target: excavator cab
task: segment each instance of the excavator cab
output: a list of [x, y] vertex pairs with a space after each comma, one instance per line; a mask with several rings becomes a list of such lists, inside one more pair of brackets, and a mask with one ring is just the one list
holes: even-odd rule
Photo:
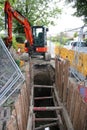
[[34, 44], [33, 43], [34, 52], [38, 53], [37, 52], [40, 54], [44, 55], [47, 51], [47, 33], [48, 29], [46, 27], [42, 26], [33, 26], [32, 29], [33, 38]]

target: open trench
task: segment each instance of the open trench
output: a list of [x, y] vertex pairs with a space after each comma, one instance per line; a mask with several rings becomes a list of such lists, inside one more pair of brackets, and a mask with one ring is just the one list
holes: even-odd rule
[[[40, 87], [39, 87], [34, 88], [34, 107], [37, 108], [38, 106], [39, 110], [35, 109], [34, 113], [37, 120], [35, 120], [35, 130], [60, 130], [58, 124], [58, 118], [57, 120], [58, 114], [57, 116], [56, 110], [54, 110], [55, 105], [53, 95], [53, 88], [49, 86], [53, 86], [53, 85], [55, 81], [55, 71], [53, 67], [49, 64], [35, 64], [34, 67], [34, 85], [39, 85]], [[52, 109], [46, 110], [49, 108], [50, 108]], [[40, 86], [44, 86], [45, 87], [42, 87]], [[53, 110], [52, 108], [53, 107]]]

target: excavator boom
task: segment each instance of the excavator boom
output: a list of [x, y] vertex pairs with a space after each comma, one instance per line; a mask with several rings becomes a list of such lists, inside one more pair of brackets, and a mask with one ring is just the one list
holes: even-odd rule
[[[6, 39], [6, 45], [9, 46], [9, 45], [12, 41], [12, 19], [15, 18], [18, 22], [19, 20], [19, 23], [23, 25], [25, 34], [26, 35], [26, 39], [30, 45], [28, 46], [32, 46], [33, 44], [33, 39], [32, 30], [30, 24], [26, 18], [17, 11], [13, 9], [8, 1], [7, 2], [6, 0], [4, 9], [5, 15], [5, 30], [7, 27], [8, 30], [8, 37]], [[7, 26], [7, 24], [8, 25], [8, 29]]]

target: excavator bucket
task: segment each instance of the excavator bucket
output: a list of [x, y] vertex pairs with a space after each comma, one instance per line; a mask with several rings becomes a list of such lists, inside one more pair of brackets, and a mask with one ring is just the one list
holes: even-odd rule
[[1, 38], [0, 41], [0, 106], [13, 94], [11, 93], [15, 93], [14, 92], [24, 81], [24, 77], [19, 68], [12, 57], [9, 51], [6, 47], [3, 41], [2, 40]]

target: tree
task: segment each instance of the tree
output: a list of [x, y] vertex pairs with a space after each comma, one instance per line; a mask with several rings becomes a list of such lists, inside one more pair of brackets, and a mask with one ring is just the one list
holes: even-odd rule
[[76, 31], [74, 34], [74, 38], [75, 38], [79, 35], [78, 34]]
[[[18, 10], [21, 14], [27, 18], [31, 25], [43, 25], [47, 26], [47, 25], [51, 24], [51, 25], [55, 23], [55, 19], [59, 17], [59, 14], [61, 14], [61, 9], [59, 9], [57, 5], [58, 1], [59, 0], [55, 1], [57, 0], [25, 0], [24, 2], [20, 0], [14, 0], [13, 4], [12, 1], [13, 0], [9, 0], [11, 1], [11, 7], [12, 5], [14, 9]], [[20, 29], [22, 28], [20, 24], [15, 20], [16, 26], [15, 24], [15, 29], [14, 29], [15, 31]]]
[[[27, 17], [32, 25], [36, 25], [34, 24], [39, 25], [37, 24], [42, 25], [48, 25], [50, 22], [50, 24], [54, 24], [54, 20], [51, 18], [58, 18], [59, 14], [60, 12], [61, 14], [61, 10], [57, 7], [55, 2], [52, 2], [56, 0], [54, 0], [26, 0], [26, 1], [22, 3], [21, 0], [18, 5], [17, 3], [17, 8], [21, 10], [18, 10], [25, 16]], [[24, 8], [23, 9], [18, 7], [20, 7], [21, 4]]]
[[76, 12], [73, 14], [76, 15], [78, 17], [79, 17], [83, 16], [84, 18], [84, 22], [87, 22], [87, 0], [65, 0], [69, 2], [69, 3], [73, 2], [74, 3], [73, 8], [76, 8]]
[[[51, 25], [55, 23], [54, 19], [57, 18], [58, 18], [59, 14], [61, 14], [61, 10], [57, 7], [59, 6], [56, 6], [56, 2], [52, 2], [55, 0], [26, 0], [25, 2], [21, 2], [21, 0], [17, 5], [17, 7], [16, 7], [19, 12], [27, 18], [28, 18], [29, 21], [31, 25], [43, 25], [47, 26], [47, 25], [51, 24]], [[20, 27], [20, 26], [18, 22], [17, 23], [18, 26], [16, 27]], [[58, 3], [58, 0], [57, 1]]]

